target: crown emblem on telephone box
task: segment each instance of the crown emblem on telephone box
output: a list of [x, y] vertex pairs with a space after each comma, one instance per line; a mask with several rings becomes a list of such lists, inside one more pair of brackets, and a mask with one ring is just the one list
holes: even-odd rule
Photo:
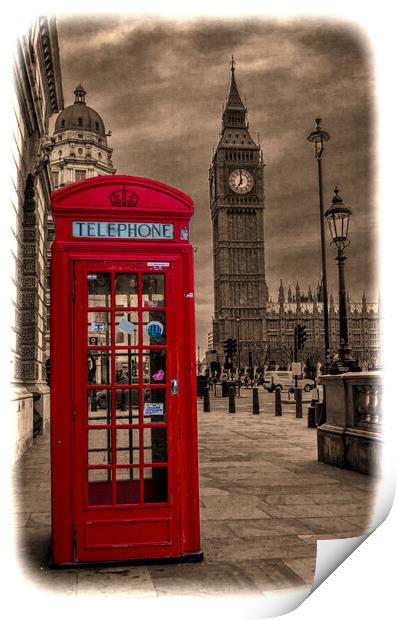
[[139, 201], [139, 197], [136, 193], [131, 190], [126, 189], [126, 187], [122, 185], [121, 189], [115, 190], [109, 195], [109, 199], [113, 207], [117, 207], [121, 206], [126, 207], [135, 207]]

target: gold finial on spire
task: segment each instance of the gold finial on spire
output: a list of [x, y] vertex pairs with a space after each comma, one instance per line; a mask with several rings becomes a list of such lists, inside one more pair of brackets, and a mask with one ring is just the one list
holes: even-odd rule
[[231, 67], [231, 71], [234, 72], [234, 69], [236, 62], [234, 59], [233, 54], [232, 54], [230, 63]]

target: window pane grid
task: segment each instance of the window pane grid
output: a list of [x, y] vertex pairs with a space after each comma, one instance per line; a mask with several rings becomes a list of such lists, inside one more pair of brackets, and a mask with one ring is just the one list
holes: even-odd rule
[[87, 470], [89, 471], [94, 470], [101, 470], [112, 471], [112, 469], [114, 469], [113, 465], [99, 464], [90, 464], [87, 466]]
[[[166, 382], [161, 380], [165, 375], [165, 366], [168, 346], [166, 342], [149, 344], [150, 340], [159, 336], [144, 333], [148, 323], [160, 319], [164, 327], [167, 307], [163, 300], [161, 306], [152, 306], [151, 293], [145, 292], [146, 297], [143, 301], [143, 273], [137, 272], [137, 293], [138, 305], [124, 306], [116, 305], [116, 272], [110, 272], [110, 305], [86, 306], [86, 312], [92, 310], [108, 313], [110, 324], [110, 345], [106, 344], [95, 346], [87, 340], [86, 351], [108, 351], [108, 362], [110, 383], [89, 383], [87, 391], [92, 394], [106, 389], [111, 405], [97, 417], [90, 409], [90, 418], [85, 425], [87, 429], [102, 431], [108, 429], [106, 452], [111, 463], [87, 464], [87, 471], [103, 471], [111, 487], [112, 502], [99, 500], [98, 504], [120, 505], [158, 503], [168, 503], [168, 459], [160, 459], [152, 453], [153, 445], [145, 446], [144, 439], [144, 431], [152, 429], [165, 429], [166, 444], [168, 435], [166, 422], [150, 422], [144, 415], [144, 389], [162, 389], [158, 394], [152, 394], [149, 402], [163, 399], [160, 394], [164, 393], [164, 414]], [[130, 334], [126, 334], [130, 344], [117, 343], [117, 325], [122, 317], [133, 323], [137, 320], [138, 342], [131, 343]], [[120, 353], [125, 353], [128, 371], [127, 382], [118, 383], [116, 356]], [[118, 445], [117, 432], [128, 431], [128, 445]], [[158, 374], [160, 381], [156, 383], [145, 383], [144, 368], [144, 358], [146, 362], [146, 381], [154, 374]], [[128, 396], [126, 410], [118, 401], [118, 395], [125, 392]], [[164, 357], [151, 358], [150, 351], [164, 351]], [[139, 444], [135, 447], [132, 437], [134, 431], [139, 433]], [[89, 448], [88, 453], [102, 453], [105, 449], [97, 448]], [[128, 455], [129, 463], [119, 460], [122, 454]], [[137, 369], [138, 375], [136, 383], [132, 372], [133, 367]], [[132, 390], [137, 390], [137, 403], [132, 396]], [[139, 452], [139, 460], [135, 464], [133, 455]], [[134, 318], [127, 315], [131, 312], [135, 312]], [[166, 445], [165, 456], [169, 453]], [[125, 416], [120, 415], [120, 411], [125, 412]], [[126, 487], [131, 483], [136, 487]], [[126, 474], [121, 478], [122, 470]], [[138, 363], [134, 366], [133, 359]]]

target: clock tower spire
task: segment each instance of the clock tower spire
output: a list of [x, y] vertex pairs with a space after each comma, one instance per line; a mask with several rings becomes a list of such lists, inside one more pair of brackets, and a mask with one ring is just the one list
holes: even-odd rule
[[231, 64], [231, 77], [229, 95], [222, 117], [223, 123], [223, 129], [237, 126], [242, 127], [246, 127], [246, 116], [247, 110], [241, 99], [240, 94], [239, 94], [235, 77], [235, 62], [232, 55]]
[[235, 73], [236, 63], [232, 55], [229, 93], [222, 115], [222, 125], [218, 144], [214, 152], [209, 172], [210, 201], [213, 241], [214, 296], [213, 342], [219, 359], [223, 361], [223, 342], [229, 338], [239, 338], [241, 366], [247, 366], [251, 356], [255, 366], [262, 366], [264, 357], [265, 311], [264, 226], [263, 222], [264, 202], [263, 175], [263, 161], [261, 149], [251, 137], [247, 117], [247, 109], [241, 98], [237, 85]]

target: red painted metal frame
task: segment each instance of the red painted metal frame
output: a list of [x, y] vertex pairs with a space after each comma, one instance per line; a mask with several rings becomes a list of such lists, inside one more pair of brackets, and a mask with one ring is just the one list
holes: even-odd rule
[[[84, 477], [87, 466], [87, 430], [95, 430], [95, 425], [88, 425], [82, 415], [77, 415], [75, 427], [79, 448], [76, 454], [76, 472], [81, 472], [80, 480], [76, 480], [76, 515], [77, 533], [76, 548], [79, 561], [129, 559], [132, 552], [135, 558], [174, 556], [180, 556], [180, 508], [179, 485], [178, 413], [181, 409], [180, 394], [171, 397], [167, 388], [166, 424], [150, 424], [141, 417], [134, 426], [140, 429], [140, 451], [143, 451], [143, 429], [166, 427], [168, 431], [168, 501], [154, 504], [142, 503], [132, 505], [118, 504], [111, 506], [89, 507], [86, 492], [87, 486]], [[75, 354], [76, 363], [75, 370], [76, 412], [84, 412], [86, 404], [86, 347], [84, 343], [86, 333], [82, 326], [87, 311], [83, 296], [85, 275], [89, 272], [109, 271], [114, 273], [137, 272], [148, 272], [147, 261], [135, 262], [94, 263], [84, 262], [76, 265], [80, 275], [76, 280], [82, 290], [76, 290], [75, 311], [83, 320], [76, 321]], [[180, 257], [169, 258], [170, 268], [161, 270], [154, 270], [156, 274], [163, 273], [166, 279], [167, 337], [166, 341], [167, 361], [167, 378], [184, 374], [177, 369], [175, 334], [181, 310], [177, 301], [182, 299], [182, 291], [174, 288], [181, 281]], [[118, 538], [118, 542], [107, 543], [98, 536], [105, 532], [111, 537], [114, 530], [124, 524], [126, 533], [131, 537], [139, 525], [148, 523], [147, 531], [141, 526], [139, 540], [129, 541]], [[123, 468], [113, 457], [112, 475], [113, 502], [116, 496], [116, 486], [115, 471]], [[116, 433], [124, 428], [112, 421], [112, 437], [113, 453], [116, 446]], [[113, 340], [109, 350], [122, 352], [125, 348], [116, 345], [113, 328]], [[161, 386], [144, 384], [140, 377], [138, 390]], [[151, 346], [140, 343], [135, 350], [141, 351], [149, 350]], [[150, 311], [157, 313], [160, 309], [144, 308], [141, 302], [142, 313]], [[116, 388], [114, 381], [112, 368], [110, 387]], [[134, 469], [143, 469], [145, 464], [141, 461]], [[143, 479], [141, 475], [140, 480], [141, 494], [143, 491]], [[153, 526], [156, 521], [159, 525], [156, 532]], [[117, 309], [112, 298], [111, 308]], [[85, 539], [91, 536], [90, 545]], [[160, 467], [158, 463], [150, 467]], [[159, 524], [167, 525], [166, 529]]]
[[[200, 553], [195, 360], [194, 298], [190, 294], [194, 292], [193, 271], [193, 251], [189, 242], [181, 237], [181, 230], [188, 227], [193, 211], [193, 201], [180, 191], [153, 180], [127, 176], [114, 175], [84, 180], [53, 193], [52, 207], [56, 228], [56, 239], [52, 246], [51, 281], [51, 410], [52, 564], [65, 565], [83, 562], [146, 559], [152, 557], [182, 557]], [[86, 475], [80, 469], [75, 440], [76, 424], [74, 412], [78, 415], [79, 403], [75, 396], [75, 376], [77, 353], [74, 341], [74, 273], [76, 265], [99, 261], [112, 265], [150, 261], [175, 262], [179, 274], [176, 279], [175, 306], [175, 320], [178, 327], [175, 338], [175, 362], [178, 369], [179, 389], [177, 412], [178, 425], [174, 427], [171, 443], [179, 447], [176, 461], [178, 465], [175, 475], [178, 497], [179, 543], [174, 549], [161, 548], [132, 546], [121, 552], [122, 547], [109, 545], [98, 549], [95, 544], [82, 558], [76, 551], [76, 536], [79, 525], [77, 518], [80, 477]], [[128, 222], [161, 222], [174, 224], [174, 240], [89, 239], [72, 237], [72, 224], [73, 220]], [[139, 514], [120, 514], [118, 521], [122, 526], [126, 518], [137, 522], [130, 527], [154, 527], [153, 522], [167, 519], [163, 509], [152, 505]], [[122, 188], [133, 191], [138, 198], [137, 206], [112, 206], [108, 196], [114, 191]], [[94, 521], [96, 511], [90, 513]], [[167, 383], [171, 376], [167, 372]]]

